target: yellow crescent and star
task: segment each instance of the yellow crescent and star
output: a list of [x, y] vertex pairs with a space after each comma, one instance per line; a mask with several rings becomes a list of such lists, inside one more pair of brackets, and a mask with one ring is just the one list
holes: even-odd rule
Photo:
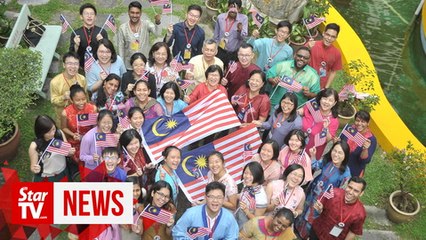
[[[158, 132], [158, 124], [164, 120], [165, 120], [164, 118], [160, 118], [156, 120], [152, 126], [152, 131], [155, 136], [162, 137], [167, 135], [171, 132], [169, 131], [162, 133]], [[166, 121], [166, 129], [171, 129], [169, 130], [176, 128], [178, 124], [176, 120], [171, 118]]]
[[[200, 169], [200, 170], [207, 167], [207, 157], [204, 155], [200, 155], [196, 157], [195, 162], [195, 167]], [[186, 165], [188, 160], [192, 157], [194, 156], [192, 155], [188, 155], [190, 156], [185, 157], [182, 162], [182, 168], [185, 173], [189, 176], [194, 177], [193, 173], [190, 171], [188, 169]]]

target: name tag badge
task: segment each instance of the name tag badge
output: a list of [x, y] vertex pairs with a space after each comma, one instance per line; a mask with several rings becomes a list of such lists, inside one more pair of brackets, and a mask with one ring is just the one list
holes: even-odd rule
[[219, 43], [219, 47], [223, 49], [225, 49], [226, 43], [227, 42], [225, 38], [222, 38]]
[[335, 225], [331, 230], [329, 234], [335, 237], [338, 237], [341, 233], [343, 231], [343, 227], [341, 227], [337, 225]]
[[190, 59], [191, 57], [191, 50], [187, 48], [184, 50], [184, 59]]

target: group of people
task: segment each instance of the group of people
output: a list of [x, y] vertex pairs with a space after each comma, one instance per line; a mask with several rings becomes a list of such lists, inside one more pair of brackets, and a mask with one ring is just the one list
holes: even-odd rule
[[[294, 51], [287, 43], [293, 26], [287, 20], [277, 23], [274, 38], [259, 38], [259, 32], [255, 29], [249, 37], [247, 16], [240, 13], [242, 6], [241, 0], [228, 0], [228, 11], [218, 16], [212, 39], [205, 39], [205, 32], [198, 24], [203, 11], [199, 5], [189, 5], [185, 21], [168, 26], [164, 40], [150, 45], [150, 34], [158, 36], [161, 32], [161, 15], [156, 15], [154, 21], [141, 19], [142, 5], [137, 1], [131, 2], [128, 8], [129, 20], [118, 28], [116, 48], [108, 38], [107, 32], [95, 25], [97, 11], [94, 5], [87, 3], [80, 6], [80, 16], [84, 24], [71, 35], [69, 52], [63, 56], [64, 71], [50, 82], [51, 101], [55, 109], [56, 119], [43, 115], [37, 117], [34, 128], [36, 137], [28, 149], [35, 181], [61, 181], [65, 177], [74, 181], [82, 180], [99, 182], [126, 181], [133, 183], [134, 207], [134, 225], [113, 225], [100, 234], [99, 239], [296, 239], [354, 239], [356, 235], [361, 235], [366, 213], [359, 199], [368, 184], [362, 179], [366, 165], [370, 162], [377, 144], [376, 139], [369, 129], [370, 115], [361, 109], [356, 115], [353, 127], [367, 139], [362, 146], [344, 136], [337, 136], [338, 124], [337, 116], [338, 94], [331, 86], [337, 71], [342, 68], [340, 51], [332, 45], [341, 29], [333, 22], [325, 27], [322, 41], [312, 41]], [[226, 160], [221, 152], [208, 153], [205, 199], [192, 202], [193, 207], [186, 209], [178, 205], [179, 194], [183, 195], [179, 185], [180, 181], [175, 171], [181, 162], [182, 151], [188, 151], [170, 145], [161, 152], [164, 160], [155, 166], [147, 153], [142, 126], [146, 120], [164, 116], [171, 117], [215, 90], [223, 92], [228, 98], [242, 126], [255, 124], [263, 136], [263, 142], [258, 151], [242, 169], [241, 183], [237, 184], [225, 167]], [[164, 224], [139, 216], [149, 204], [173, 214], [170, 220]], [[67, 155], [46, 151], [54, 138], [72, 144]], [[106, 147], [98, 146], [95, 139], [101, 134], [112, 135], [119, 141], [117, 146]], [[83, 76], [86, 52], [92, 53], [95, 61]], [[184, 65], [192, 65], [183, 72], [171, 63], [174, 58]], [[302, 86], [298, 88], [282, 84], [284, 77]], [[191, 85], [183, 90], [178, 82], [183, 78], [191, 81]], [[92, 124], [81, 124], [82, 116], [89, 120], [95, 116]], [[310, 108], [315, 105], [319, 109], [315, 115]], [[331, 149], [324, 154], [328, 142]], [[127, 116], [128, 124], [121, 122]]]

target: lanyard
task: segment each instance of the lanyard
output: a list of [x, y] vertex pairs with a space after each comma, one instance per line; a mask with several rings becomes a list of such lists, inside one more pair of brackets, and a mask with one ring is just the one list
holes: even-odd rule
[[[330, 162], [330, 164], [324, 172], [324, 176], [325, 176], [323, 180], [322, 180], [324, 184], [325, 184], [330, 177], [333, 176], [334, 172], [335, 172], [336, 168], [334, 168], [333, 163]], [[331, 173], [327, 176], [326, 175], [327, 173]], [[333, 168], [331, 171], [332, 166]]]
[[88, 44], [86, 45], [90, 46], [90, 42], [91, 43], [94, 30], [94, 27], [92, 32], [91, 30], [90, 36], [88, 36], [88, 35], [85, 27], [83, 27], [83, 31], [85, 35], [86, 40]]
[[220, 221], [222, 213], [222, 209], [221, 209], [219, 214], [216, 218], [214, 225], [211, 229], [210, 227], [209, 225], [209, 221], [207, 220], [206, 205], [204, 205], [202, 209], [202, 213], [204, 226], [209, 228], [212, 230], [211, 231], [209, 235], [210, 236], [205, 236], [205, 238], [206, 240], [210, 238], [212, 239], [213, 237], [214, 232], [217, 226]]
[[287, 204], [291, 198], [292, 194], [293, 195], [295, 188], [293, 188], [289, 196], [287, 198], [287, 192], [288, 182], [287, 185], [286, 184], [285, 189], [283, 193], [284, 193], [284, 207], [288, 206], [287, 205]]
[[[284, 119], [284, 114], [280, 113], [275, 121], [274, 120], [273, 127], [274, 129], [280, 127], [282, 124], [286, 119], [285, 117]], [[279, 120], [279, 117], [281, 117], [281, 120]]]
[[273, 49], [274, 41], [271, 42], [270, 54], [268, 60], [270, 60], [272, 62], [275, 57], [283, 48], [286, 44], [284, 42], [283, 44], [273, 55], [272, 53]]
[[105, 107], [109, 110], [111, 111], [113, 106], [115, 102], [115, 97], [110, 96], [109, 98], [111, 103], [108, 107], [108, 103], [105, 104]]
[[186, 30], [185, 23], [183, 23], [183, 25], [185, 37], [187, 44], [187, 45], [191, 45], [192, 41], [196, 31], [196, 29], [194, 26], [194, 30], [190, 39], [188, 41], [188, 35]]
[[168, 171], [164, 166], [161, 166], [161, 169], [165, 171], [171, 178], [175, 186], [177, 192], [178, 190], [178, 182], [177, 184], [175, 173], [174, 175], [173, 170], [170, 174]]
[[230, 27], [228, 23], [228, 18], [226, 18], [225, 21], [225, 33], [229, 32], [234, 24], [235, 23], [235, 19], [233, 20], [232, 21]]
[[[351, 207], [351, 209], [347, 212], [349, 212], [347, 216], [345, 217], [347, 218], [343, 218], [343, 203], [341, 203], [345, 200], [344, 199], [340, 201], [340, 222], [337, 223], [344, 223], [349, 219], [349, 217], [352, 215], [353, 209], [355, 206], [355, 205]], [[337, 222], [336, 219], [332, 219], [335, 220]]]

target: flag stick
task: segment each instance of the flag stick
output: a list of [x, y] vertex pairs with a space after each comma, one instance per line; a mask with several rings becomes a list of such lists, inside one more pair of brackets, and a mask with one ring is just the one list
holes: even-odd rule
[[151, 6], [152, 10], [153, 10], [155, 15], [157, 15], [157, 12], [156, 12], [154, 7], [153, 6], [152, 4]]
[[75, 36], [77, 36], [76, 32], [74, 30], [69, 22], [62, 13], [61, 16], [67, 24], [70, 29], [71, 29]]
[[171, 10], [170, 15], [170, 23], [168, 24], [172, 24], [172, 19], [173, 13], [172, 15], [173, 9], [173, 5], [171, 0], [170, 3], [170, 10], [171, 8], [170, 12]]
[[276, 87], [275, 85], [275, 88], [271, 95], [270, 96], [269, 98], [270, 100], [276, 91], [278, 87], [278, 83]]
[[305, 22], [305, 19], [302, 19], [303, 23], [307, 30], [309, 35], [310, 39], [314, 39], [313, 38], [311, 34], [310, 31]]
[[254, 117], [253, 111], [251, 110], [252, 108], [251, 102], [249, 102], [249, 105], [250, 109], [249, 107], [252, 119], [252, 121], [255, 120]]
[[137, 222], [141, 216], [146, 210], [150, 205], [151, 204], [148, 204], [139, 215], [137, 219], [136, 220], [133, 225], [137, 225]]
[[99, 33], [101, 33], [104, 28], [106, 24], [106, 23], [110, 17], [111, 15], [110, 13], [107, 17], [107, 18], [102, 27], [103, 28], [101, 28]]
[[43, 157], [45, 154], [47, 150], [47, 149], [51, 144], [55, 138], [52, 138], [45, 150], [43, 152], [37, 163], [38, 166], [39, 164], [43, 158]]
[[339, 135], [338, 138], [340, 138], [344, 130], [345, 130], [348, 125], [348, 123], [347, 123], [342, 130]]
[[[96, 133], [94, 136], [95, 149], [95, 153], [98, 154], [96, 140]], [[95, 161], [97, 166], [99, 166], [99, 159], [96, 161]], [[99, 157], [99, 155], [97, 156]]]
[[225, 79], [227, 77], [230, 71], [230, 69], [232, 65], [233, 67], [234, 64], [238, 64], [234, 61], [231, 65], [227, 70], [227, 71], [224, 77]]
[[[122, 148], [126, 156], [130, 157], [129, 158], [137, 168], [141, 168], [137, 166], [134, 160], [129, 154], [123, 145]], [[124, 167], [127, 166], [127, 162], [125, 166], [124, 164]]]
[[303, 107], [308, 101], [306, 101], [306, 102], [298, 106], [297, 109], [299, 109]]
[[76, 114], [76, 118], [77, 128], [77, 133], [80, 134], [79, 129], [79, 123], [78, 118], [78, 114]]

